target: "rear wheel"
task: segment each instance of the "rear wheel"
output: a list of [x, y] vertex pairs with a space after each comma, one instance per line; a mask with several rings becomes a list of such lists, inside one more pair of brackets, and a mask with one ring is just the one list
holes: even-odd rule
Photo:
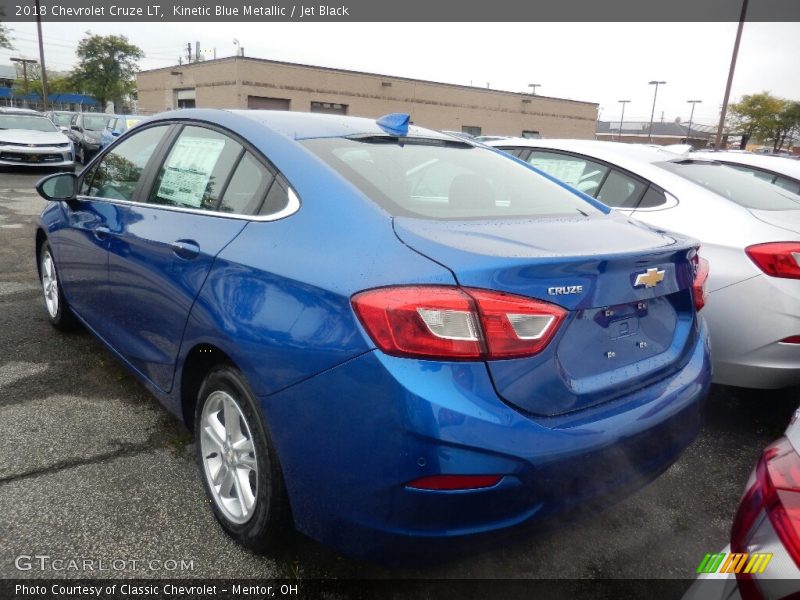
[[218, 366], [209, 373], [200, 389], [195, 417], [196, 446], [197, 458], [203, 477], [203, 483], [215, 516], [227, 533], [242, 545], [259, 552], [268, 552], [277, 549], [290, 523], [288, 501], [276, 453], [265, 427], [255, 397], [240, 372], [230, 366]]
[[62, 330], [70, 330], [75, 328], [78, 322], [64, 297], [60, 281], [49, 242], [44, 241], [40, 249], [40, 274], [43, 293], [49, 321], [55, 327]]

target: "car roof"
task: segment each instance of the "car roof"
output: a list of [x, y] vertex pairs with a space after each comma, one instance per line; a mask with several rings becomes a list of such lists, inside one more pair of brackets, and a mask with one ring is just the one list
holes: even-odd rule
[[690, 158], [700, 157], [723, 162], [755, 167], [770, 171], [791, 177], [796, 179], [800, 179], [800, 163], [794, 159], [774, 155], [762, 154], [727, 152], [694, 152], [689, 155]]
[[548, 148], [567, 151], [581, 152], [612, 163], [626, 163], [630, 161], [654, 163], [687, 157], [662, 147], [651, 145], [576, 139], [546, 139], [508, 138], [510, 139], [487, 141], [486, 145], [503, 148], [516, 147]]
[[[226, 112], [242, 116], [260, 123], [277, 132], [297, 140], [305, 139], [331, 137], [340, 137], [356, 135], [387, 135], [386, 131], [379, 126], [376, 119], [349, 116], [289, 111], [248, 110], [227, 110]], [[406, 137], [420, 137], [450, 140], [457, 139], [452, 136], [432, 130], [410, 125]], [[178, 111], [190, 115], [191, 110]], [[171, 113], [163, 113], [159, 116], [167, 116]]]
[[19, 114], [23, 115], [44, 116], [43, 114], [35, 110], [29, 109], [20, 108], [12, 107], [0, 107], [0, 114], [4, 113], [7, 114]]

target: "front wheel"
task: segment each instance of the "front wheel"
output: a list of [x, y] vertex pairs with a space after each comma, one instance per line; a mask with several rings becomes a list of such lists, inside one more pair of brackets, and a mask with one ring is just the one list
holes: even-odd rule
[[288, 499], [276, 453], [265, 427], [255, 397], [240, 372], [229, 366], [219, 366], [210, 371], [201, 387], [195, 414], [196, 450], [204, 486], [215, 516], [227, 533], [244, 546], [259, 552], [267, 552], [276, 550], [290, 523]]
[[71, 330], [77, 326], [77, 320], [71, 310], [64, 296], [60, 280], [49, 242], [44, 241], [40, 249], [40, 279], [49, 321], [55, 327], [62, 330]]

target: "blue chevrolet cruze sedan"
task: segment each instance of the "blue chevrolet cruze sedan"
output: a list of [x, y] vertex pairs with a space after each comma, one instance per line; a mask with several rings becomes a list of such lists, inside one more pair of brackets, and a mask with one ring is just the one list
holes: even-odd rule
[[102, 152], [78, 175], [63, 173], [44, 178], [36, 187], [49, 202], [36, 228], [36, 255], [49, 320], [58, 328], [85, 326], [195, 433], [197, 459], [212, 510], [223, 528], [240, 543], [259, 552], [275, 549], [288, 526], [350, 554], [378, 558], [409, 549], [488, 539], [563, 512], [624, 496], [662, 473], [697, 435], [710, 376], [708, 337], [698, 313], [703, 303], [706, 268], [695, 241], [631, 221], [523, 163], [480, 145], [408, 124], [408, 115], [393, 114], [378, 120], [292, 112], [184, 110], [152, 117]]

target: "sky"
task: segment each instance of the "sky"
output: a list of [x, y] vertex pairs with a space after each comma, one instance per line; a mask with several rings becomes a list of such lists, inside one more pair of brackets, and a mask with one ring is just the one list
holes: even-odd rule
[[[601, 120], [620, 120], [621, 99], [632, 101], [625, 107], [625, 120], [650, 120], [654, 87], [647, 83], [652, 80], [667, 81], [658, 90], [655, 121], [688, 120], [691, 107], [686, 100], [703, 100], [695, 109], [694, 122], [715, 125], [721, 108], [737, 23], [266, 23], [44, 23], [45, 59], [48, 69], [67, 70], [75, 64], [74, 49], [85, 32], [124, 35], [146, 52], [140, 66], [143, 70], [176, 65], [188, 42], [200, 41], [202, 48], [221, 57], [235, 54], [234, 39], [238, 39], [247, 56], [315, 65], [520, 92], [530, 92], [529, 83], [540, 84], [536, 94], [599, 103]], [[745, 23], [731, 96], [733, 102], [743, 95], [767, 91], [777, 96], [800, 101], [800, 23]], [[8, 64], [10, 56], [38, 57], [35, 23], [13, 23], [16, 51], [0, 50], [0, 64]]]

